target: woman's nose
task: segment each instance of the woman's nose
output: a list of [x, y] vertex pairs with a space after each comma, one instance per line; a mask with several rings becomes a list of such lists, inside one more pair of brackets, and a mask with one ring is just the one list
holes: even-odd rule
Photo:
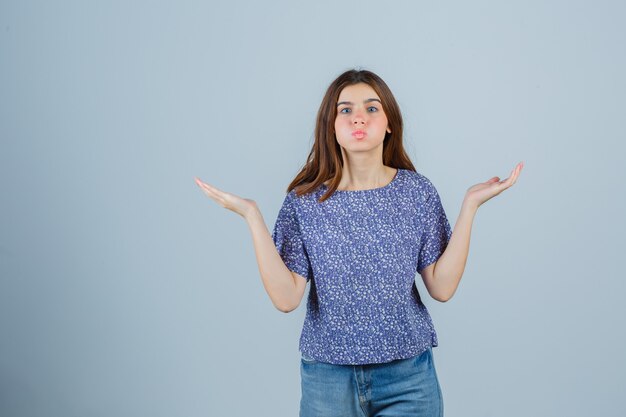
[[353, 123], [356, 124], [361, 124], [365, 123], [365, 119], [364, 115], [361, 114], [363, 113], [357, 112], [354, 113]]

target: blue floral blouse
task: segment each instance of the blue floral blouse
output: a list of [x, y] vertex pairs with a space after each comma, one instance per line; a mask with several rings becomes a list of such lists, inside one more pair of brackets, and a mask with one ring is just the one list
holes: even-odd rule
[[287, 268], [310, 281], [306, 315], [299, 342], [300, 353], [307, 358], [333, 364], [359, 364], [382, 363], [412, 357], [438, 345], [437, 336], [430, 316], [420, 297], [415, 281], [416, 272], [437, 261], [446, 248], [452, 233], [438, 193], [430, 180], [420, 173], [399, 168], [394, 178], [387, 186], [366, 190], [338, 190], [322, 204], [317, 201], [328, 187], [322, 184], [311, 193], [298, 197], [293, 190], [286, 195], [277, 217], [272, 235], [276, 247]]

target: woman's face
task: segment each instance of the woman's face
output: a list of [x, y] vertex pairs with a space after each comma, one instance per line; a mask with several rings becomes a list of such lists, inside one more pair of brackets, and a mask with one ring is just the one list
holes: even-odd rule
[[334, 127], [337, 141], [345, 150], [355, 152], [369, 151], [383, 145], [385, 131], [391, 133], [386, 116], [383, 110], [380, 98], [372, 87], [365, 83], [358, 83], [344, 88], [340, 93], [337, 104], [337, 114]]

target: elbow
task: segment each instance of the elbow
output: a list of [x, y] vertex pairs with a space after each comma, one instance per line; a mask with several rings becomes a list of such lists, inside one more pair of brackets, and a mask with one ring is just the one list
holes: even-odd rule
[[447, 298], [444, 297], [438, 294], [430, 294], [433, 299], [439, 302], [443, 303], [447, 301]]
[[275, 306], [279, 311], [284, 313], [288, 313], [296, 309], [297, 307], [298, 306], [294, 307], [290, 305], [275, 305]]
[[439, 292], [431, 291], [433, 292], [429, 292], [429, 293], [433, 299], [439, 302], [444, 303], [448, 301], [452, 296], [452, 294], [442, 293], [444, 292]]
[[283, 306], [283, 307], [280, 311], [285, 313], [289, 313], [297, 309], [300, 305], [300, 303], [294, 300], [294, 301], [286, 306]]
[[453, 293], [445, 294], [437, 294], [437, 296], [433, 296], [434, 299], [442, 303], [444, 303], [448, 301], [453, 297], [454, 293], [453, 291]]

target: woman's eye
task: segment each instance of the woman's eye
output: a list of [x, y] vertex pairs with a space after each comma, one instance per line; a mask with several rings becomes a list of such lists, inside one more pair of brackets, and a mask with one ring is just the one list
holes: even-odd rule
[[[351, 110], [350, 108], [344, 108], [340, 110], [340, 113], [347, 113], [349, 112], [344, 112], [344, 110], [352, 111]], [[378, 111], [377, 107], [373, 106], [369, 106], [371, 107], [368, 107], [368, 109], [374, 109], [374, 112], [377, 112]]]

